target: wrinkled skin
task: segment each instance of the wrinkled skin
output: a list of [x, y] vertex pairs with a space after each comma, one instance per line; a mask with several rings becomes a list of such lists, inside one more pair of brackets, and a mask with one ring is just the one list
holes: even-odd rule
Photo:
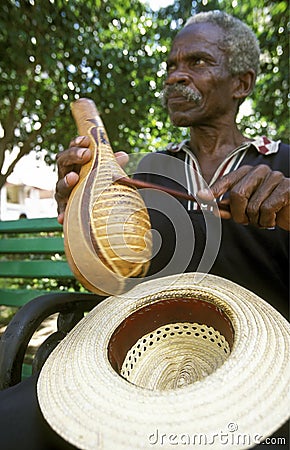
[[[179, 32], [173, 43], [167, 62], [167, 74], [164, 99], [172, 122], [175, 126], [190, 127], [190, 148], [197, 157], [205, 180], [209, 182], [218, 166], [223, 161], [227, 154], [249, 139], [245, 138], [238, 129], [235, 120], [239, 105], [250, 93], [255, 81], [255, 74], [252, 70], [240, 75], [230, 75], [226, 55], [219, 43], [223, 38], [223, 31], [214, 24], [192, 24]], [[202, 201], [208, 201], [228, 192], [230, 197], [222, 202], [230, 204], [230, 212], [220, 211], [221, 217], [225, 219], [231, 218], [238, 223], [246, 225], [251, 224], [258, 227], [269, 228], [277, 226], [290, 231], [290, 181], [281, 172], [273, 171], [266, 165], [254, 166], [243, 166], [219, 179], [211, 187], [211, 191], [201, 191], [197, 194]], [[88, 147], [89, 137], [78, 137], [70, 143], [69, 149], [59, 154], [58, 159], [59, 179], [56, 190], [56, 198], [59, 210], [58, 220], [62, 224], [67, 200], [73, 187], [78, 181], [78, 174], [81, 165], [89, 161], [91, 156]], [[123, 152], [117, 152], [116, 157], [121, 166], [125, 165], [129, 157]], [[175, 85], [183, 87], [175, 89]]]

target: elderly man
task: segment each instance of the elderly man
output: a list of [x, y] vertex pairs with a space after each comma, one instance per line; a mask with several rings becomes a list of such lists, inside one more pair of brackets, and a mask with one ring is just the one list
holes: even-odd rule
[[[170, 144], [164, 152], [152, 153], [146, 156], [138, 167], [135, 177], [197, 195], [203, 201], [210, 201], [213, 197], [230, 206], [230, 211], [219, 211], [222, 218], [221, 241], [219, 250], [213, 252], [211, 264], [199, 265], [209, 239], [218, 240], [212, 231], [219, 226], [218, 222], [207, 229], [203, 212], [198, 203], [181, 201], [188, 213], [182, 212], [185, 224], [189, 216], [195, 235], [195, 244], [190, 241], [185, 225], [180, 226], [185, 242], [178, 258], [174, 252], [183, 243], [176, 239], [174, 228], [179, 227], [177, 220], [164, 217], [175, 208], [173, 202], [163, 214], [154, 207], [150, 211], [152, 227], [158, 231], [161, 236], [163, 244], [151, 262], [149, 275], [155, 273], [160, 275], [177, 272], [203, 270], [230, 279], [248, 288], [269, 302], [286, 316], [288, 312], [288, 283], [289, 177], [289, 146], [261, 137], [253, 140], [243, 136], [236, 124], [236, 117], [240, 105], [253, 89], [259, 65], [259, 47], [255, 36], [251, 30], [239, 20], [219, 11], [213, 11], [192, 16], [175, 38], [167, 63], [167, 76], [162, 98], [174, 125], [190, 128], [190, 138], [182, 143]], [[78, 180], [78, 175], [70, 169], [89, 160], [91, 154], [86, 147], [89, 141], [87, 137], [80, 137], [71, 143], [70, 148], [59, 155], [58, 160], [60, 179], [58, 183], [56, 196], [59, 206], [59, 222], [63, 221], [63, 214], [70, 191]], [[165, 273], [164, 268], [171, 262], [174, 254], [175, 261]], [[145, 197], [145, 201], [150, 207], [154, 193], [149, 199]], [[163, 199], [160, 198], [160, 209], [164, 210]], [[121, 153], [116, 156], [122, 160], [125, 156]], [[185, 255], [187, 249], [193, 255]]]
[[[206, 230], [207, 214], [211, 215], [218, 227], [219, 219], [203, 209], [202, 204], [210, 202], [214, 197], [224, 204], [229, 205], [229, 211], [220, 211], [222, 226], [221, 244], [209, 265], [211, 272], [237, 282], [254, 291], [283, 313], [287, 312], [288, 263], [289, 197], [289, 174], [287, 167], [289, 160], [289, 148], [285, 145], [263, 137], [252, 140], [243, 136], [236, 126], [236, 116], [240, 105], [253, 89], [258, 68], [259, 52], [257, 41], [251, 30], [237, 19], [220, 12], [214, 11], [193, 16], [176, 36], [167, 61], [168, 73], [162, 97], [174, 125], [190, 128], [190, 139], [181, 143], [171, 144], [164, 152], [147, 155], [140, 164], [135, 177], [197, 195], [202, 202], [181, 201], [182, 218], [187, 217], [195, 232], [195, 245], [185, 265], [180, 257], [170, 270], [191, 271], [197, 270], [208, 240], [214, 246]], [[52, 432], [42, 419], [38, 409], [35, 391], [35, 378], [2, 393], [0, 417], [2, 445], [6, 450], [18, 448], [27, 449], [72, 448]], [[78, 180], [75, 168], [89, 161], [91, 156], [88, 147], [89, 141], [87, 137], [79, 137], [58, 158], [60, 178], [56, 195], [59, 205], [59, 221], [63, 222], [63, 216], [69, 193]], [[161, 210], [150, 209], [152, 227], [157, 229], [164, 241], [152, 261], [150, 273], [158, 275], [173, 257], [175, 248], [179, 243], [175, 238], [172, 223]], [[117, 157], [121, 161], [127, 157], [118, 152]], [[187, 240], [186, 247], [192, 248], [194, 244]], [[276, 434], [281, 437], [283, 432], [279, 430]]]

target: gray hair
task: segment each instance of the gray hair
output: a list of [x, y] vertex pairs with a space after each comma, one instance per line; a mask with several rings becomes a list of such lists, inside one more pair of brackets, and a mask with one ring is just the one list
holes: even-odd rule
[[245, 73], [250, 69], [254, 70], [256, 75], [258, 73], [259, 67], [260, 50], [258, 41], [253, 31], [244, 23], [240, 20], [224, 12], [217, 10], [199, 13], [189, 18], [185, 24], [185, 27], [195, 23], [212, 23], [220, 27], [224, 32], [224, 37], [220, 44], [226, 52], [228, 60], [228, 67], [231, 74], [234, 75]]

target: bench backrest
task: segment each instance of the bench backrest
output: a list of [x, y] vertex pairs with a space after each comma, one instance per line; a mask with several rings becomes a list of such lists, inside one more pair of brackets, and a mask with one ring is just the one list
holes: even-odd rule
[[[62, 233], [62, 226], [58, 223], [56, 218], [42, 218], [40, 219], [23, 219], [12, 221], [0, 221], [0, 304], [10, 306], [22, 306], [33, 298], [45, 292], [43, 290], [27, 289], [13, 289], [13, 279], [73, 279], [74, 277], [65, 259], [64, 248]], [[55, 292], [59, 292], [58, 288]]]

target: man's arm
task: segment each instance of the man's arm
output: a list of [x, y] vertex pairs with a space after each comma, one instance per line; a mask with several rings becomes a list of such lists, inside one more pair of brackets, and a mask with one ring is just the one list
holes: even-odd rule
[[[230, 205], [230, 212], [218, 211], [222, 218], [227, 219], [232, 218], [236, 223], [253, 225], [263, 228], [271, 228], [277, 226], [290, 231], [290, 179], [284, 176], [281, 172], [272, 170], [267, 165], [243, 166], [219, 179], [212, 185], [210, 191], [198, 191], [198, 197], [202, 200], [207, 202], [228, 192], [230, 197], [221, 202]], [[78, 183], [80, 167], [90, 161], [91, 153], [89, 146], [89, 137], [80, 136], [71, 142], [69, 148], [58, 155], [57, 159], [59, 178], [56, 187], [55, 197], [58, 204], [58, 221], [63, 224], [64, 213], [69, 196], [73, 188]], [[115, 156], [122, 167], [128, 162], [128, 155], [124, 152], [116, 152]]]

